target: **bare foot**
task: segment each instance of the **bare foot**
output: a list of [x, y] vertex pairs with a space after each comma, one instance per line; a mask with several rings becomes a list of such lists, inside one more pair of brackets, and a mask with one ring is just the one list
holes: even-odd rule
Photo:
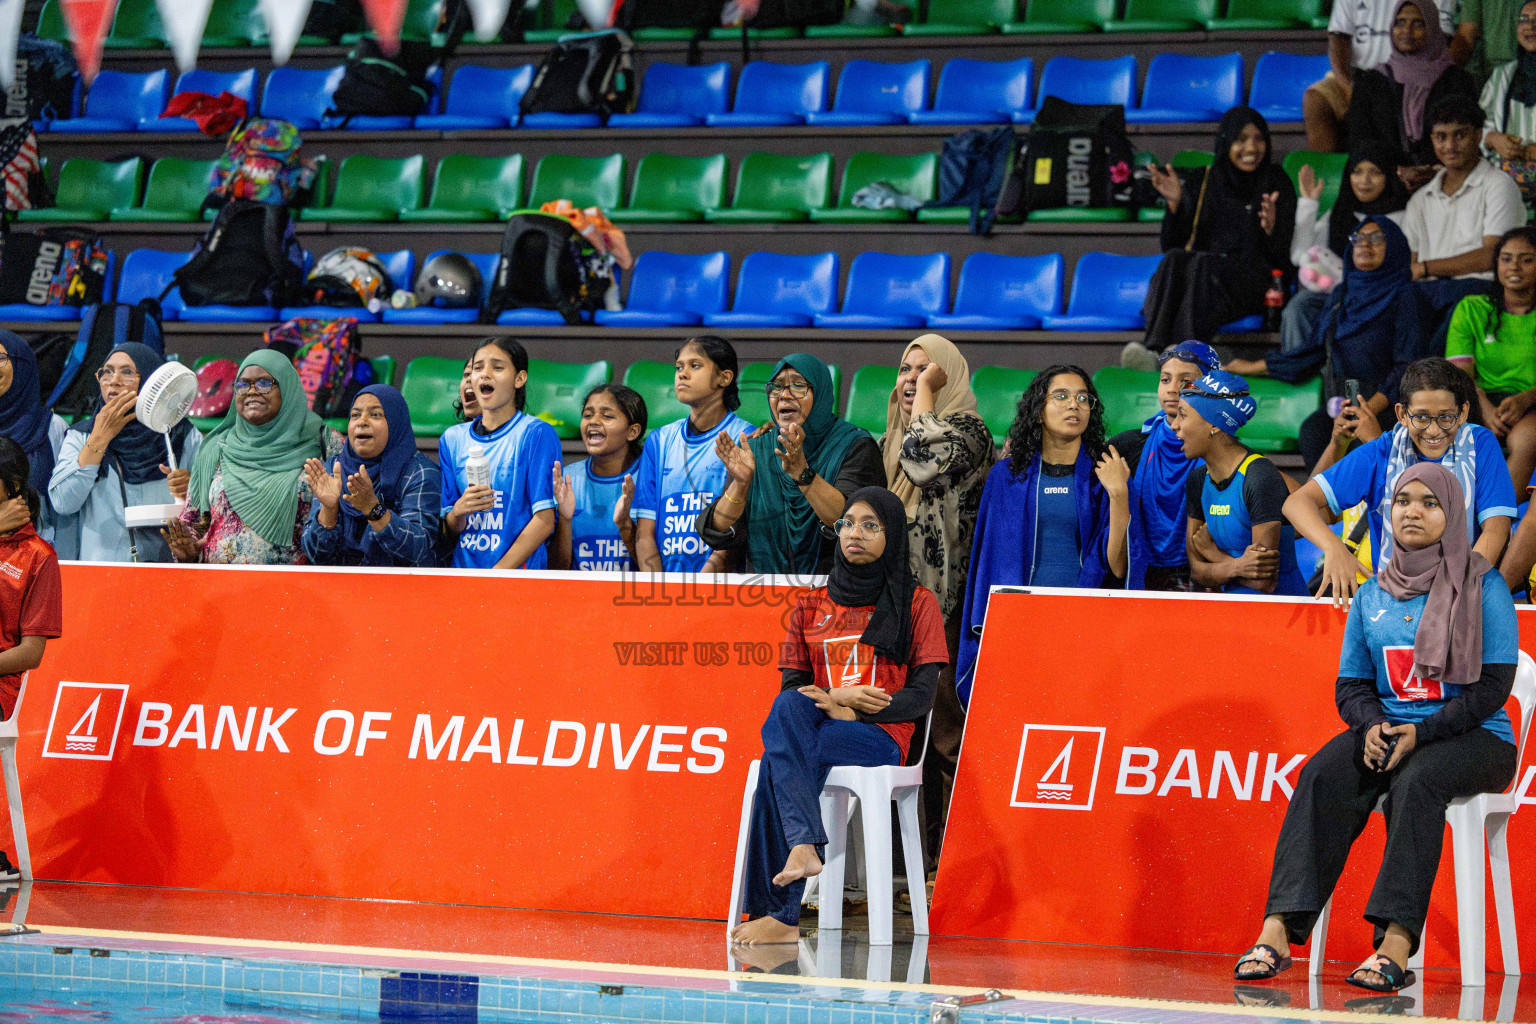
[[792, 943], [797, 943], [799, 939], [799, 926], [785, 924], [770, 916], [753, 919], [732, 929], [729, 936], [733, 943], [744, 945], [758, 945]]
[[811, 877], [821, 873], [823, 866], [816, 853], [813, 845], [801, 844], [792, 848], [782, 871], [774, 877], [773, 884], [779, 886], [787, 886], [798, 880]]

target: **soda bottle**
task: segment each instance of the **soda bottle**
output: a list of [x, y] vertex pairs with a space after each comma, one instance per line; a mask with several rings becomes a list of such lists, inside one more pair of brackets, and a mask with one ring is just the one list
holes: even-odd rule
[[1282, 309], [1285, 302], [1285, 298], [1282, 282], [1282, 271], [1276, 268], [1272, 273], [1272, 279], [1264, 297], [1264, 331], [1275, 332], [1280, 330]]

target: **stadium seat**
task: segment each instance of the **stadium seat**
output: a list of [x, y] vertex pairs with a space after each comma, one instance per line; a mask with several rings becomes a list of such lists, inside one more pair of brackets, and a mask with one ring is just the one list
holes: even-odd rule
[[[1128, 56], [1103, 59], [1086, 59], [1060, 56], [1051, 58], [1044, 67], [1037, 92], [1037, 104], [1050, 94], [1077, 104], [1117, 104], [1129, 108], [1135, 104], [1136, 57]], [[1033, 123], [1037, 110], [1015, 111], [1013, 118], [1016, 123]]]
[[1254, 333], [1262, 330], [1264, 317], [1259, 314], [1253, 314], [1222, 325], [1218, 330], [1218, 334]]
[[928, 316], [927, 325], [935, 330], [1014, 330], [1039, 328], [1043, 316], [1057, 314], [1061, 308], [1065, 273], [1063, 256], [1056, 253], [1038, 256], [1008, 256], [985, 252], [971, 254], [962, 265], [952, 313]]
[[[47, 305], [37, 306], [23, 303], [0, 304], [0, 321], [25, 321], [76, 322], [80, 320], [83, 307], [71, 305]], [[102, 297], [102, 302], [113, 302], [115, 297], [115, 253], [108, 249]]]
[[616, 223], [641, 222], [695, 222], [704, 220], [704, 211], [724, 207], [727, 158], [720, 154], [698, 157], [651, 153], [642, 157], [637, 167], [628, 207], [607, 210], [609, 218]]
[[928, 317], [946, 312], [949, 296], [950, 259], [947, 253], [916, 255], [896, 255], [877, 252], [864, 252], [855, 257], [850, 267], [841, 312], [820, 314], [813, 319], [817, 327], [847, 329], [913, 328], [926, 326]]
[[596, 206], [608, 212], [620, 206], [626, 164], [622, 155], [615, 153], [605, 157], [577, 157], [552, 154], [541, 159], [535, 169], [528, 204], [531, 208], [537, 208], [550, 201], [566, 199], [579, 208]]
[[344, 66], [338, 65], [330, 68], [303, 69], [286, 66], [276, 68], [268, 75], [262, 94], [260, 113], [264, 116], [285, 119], [301, 130], [319, 128], [326, 110], [330, 107], [331, 97], [344, 72]]
[[597, 325], [635, 328], [697, 325], [702, 323], [704, 314], [723, 312], [727, 307], [729, 279], [729, 256], [724, 250], [695, 256], [652, 250], [641, 254], [636, 261], [626, 305], [622, 311], [598, 310], [594, 316]]
[[1112, 436], [1123, 431], [1139, 428], [1148, 418], [1161, 411], [1157, 392], [1159, 373], [1107, 365], [1093, 374], [1093, 382], [1103, 406], [1106, 435]]
[[145, 48], [163, 48], [166, 44], [166, 35], [155, 0], [119, 0], [111, 29], [104, 41], [104, 46], [109, 49]]
[[1142, 310], [1149, 281], [1162, 257], [1158, 255], [1137, 257], [1090, 251], [1077, 261], [1065, 315], [1042, 316], [1042, 326], [1047, 330], [1088, 331], [1140, 330], [1145, 327]]
[[[749, 41], [790, 39], [799, 38], [803, 32], [799, 26], [778, 26], [764, 29], [751, 28], [747, 31], [746, 36]], [[738, 41], [743, 37], [740, 27], [718, 27], [710, 30], [708, 38], [712, 40]]]
[[1115, 17], [1117, 0], [1027, 0], [1022, 21], [1011, 21], [1000, 26], [1003, 34], [1075, 34], [1101, 31], [1104, 23]]
[[1018, 403], [1024, 391], [1038, 374], [1038, 371], [995, 366], [981, 366], [973, 370], [970, 383], [978, 405], [977, 411], [991, 432], [995, 446], [1001, 447], [1016, 416]]
[[1256, 63], [1250, 87], [1248, 105], [1254, 108], [1269, 122], [1302, 122], [1302, 97], [1306, 88], [1323, 77], [1330, 70], [1327, 55], [1307, 56], [1270, 51], [1263, 54]]
[[[479, 270], [482, 280], [482, 292], [475, 306], [466, 308], [438, 308], [430, 306], [420, 306], [404, 309], [385, 308], [380, 317], [385, 324], [429, 324], [474, 323], [478, 320], [480, 307], [484, 305], [499, 259], [499, 252], [487, 253], [463, 253]], [[421, 261], [423, 265], [437, 255], [450, 250], [437, 249], [431, 252]], [[458, 380], [462, 367], [462, 362], [454, 373], [454, 381]]]
[[1301, 423], [1321, 406], [1323, 400], [1321, 378], [1316, 378], [1293, 386], [1269, 377], [1251, 377], [1249, 381], [1250, 392], [1257, 402], [1257, 411], [1251, 419], [1238, 430], [1237, 438], [1253, 450], [1265, 454], [1289, 453], [1298, 451], [1298, 434]]
[[400, 389], [410, 409], [412, 431], [418, 439], [439, 437], [449, 427], [463, 421], [456, 407], [464, 364], [463, 359], [432, 356], [417, 356], [406, 365]]
[[1205, 26], [1210, 31], [1257, 31], [1308, 28], [1323, 12], [1323, 4], [1318, 0], [1229, 0], [1224, 17], [1207, 19]]
[[701, 126], [708, 114], [722, 114], [729, 110], [730, 63], [719, 62], [699, 67], [655, 62], [646, 69], [635, 112], [612, 114], [607, 123], [608, 128], [642, 128]]
[[[736, 412], [741, 417], [756, 426], [768, 422], [771, 418], [765, 388], [770, 381], [776, 362], [749, 362], [740, 366], [739, 389], [742, 404]], [[827, 364], [831, 376], [834, 403], [840, 395], [841, 379], [839, 365]]]
[[68, 28], [63, 16], [60, 0], [45, 0], [40, 10], [35, 33], [41, 38], [68, 44], [70, 40]]
[[397, 221], [401, 210], [420, 208], [425, 197], [424, 169], [426, 160], [421, 154], [399, 158], [376, 157], [363, 154], [355, 154], [343, 160], [337, 173], [335, 199], [330, 206], [298, 210], [299, 218], [304, 221], [363, 222]]
[[[257, 72], [255, 68], [248, 68], [242, 71], [222, 72], [194, 69], [179, 75], [171, 95], [186, 92], [200, 92], [215, 96], [226, 91], [246, 101], [249, 107], [254, 107], [257, 81]], [[177, 117], [161, 117], [157, 114], [139, 121], [137, 130], [155, 132], [200, 132], [197, 122], [190, 119]]]
[[1003, 24], [1013, 22], [1017, 17], [1017, 0], [929, 0], [927, 21], [905, 25], [902, 30], [905, 36], [974, 35], [996, 33]]
[[[572, 17], [577, 11], [576, 0], [554, 0], [553, 4], [545, 3], [529, 10], [537, 10], [534, 26], [526, 30], [525, 39], [527, 43], [552, 44], [562, 36], [574, 31], [566, 27]], [[466, 35], [466, 43], [474, 37]], [[691, 30], [686, 38], [691, 39], [693, 34]]]
[[913, 216], [912, 212], [898, 208], [882, 209], [866, 209], [853, 206], [852, 199], [861, 189], [876, 182], [884, 182], [922, 202], [933, 200], [936, 186], [937, 156], [933, 153], [902, 156], [868, 152], [852, 154], [844, 166], [843, 179], [837, 207], [810, 210], [810, 219], [814, 222], [853, 223], [910, 221]]
[[897, 367], [881, 364], [871, 364], [859, 368], [851, 378], [847, 403], [842, 418], [867, 430], [878, 440], [886, 431], [890, 396], [895, 386], [897, 375]]
[[425, 208], [400, 210], [399, 220], [410, 222], [480, 222], [504, 220], [514, 211], [522, 207], [524, 173], [521, 153], [504, 156], [480, 156], [468, 154], [449, 154], [440, 161], [435, 174], [430, 199]]
[[[525, 399], [525, 411], [550, 423], [562, 439], [578, 438], [584, 399], [592, 387], [612, 381], [612, 365], [607, 359], [589, 363], [566, 363], [530, 358]], [[462, 378], [462, 364], [458, 374]]]
[[265, 19], [261, 12], [258, 0], [213, 0], [202, 38], [202, 47], [244, 47], [266, 42], [268, 37]]
[[804, 156], [791, 156], [754, 152], [746, 155], [739, 164], [732, 207], [704, 210], [704, 220], [714, 222], [802, 222], [810, 219], [810, 210], [824, 208], [829, 201], [832, 190], [832, 156], [826, 152]]
[[54, 222], [103, 221], [109, 218], [111, 209], [136, 206], [144, 181], [144, 162], [142, 158], [133, 157], [118, 161], [100, 161], [78, 157], [65, 160], [60, 169], [55, 206], [17, 211], [17, 219], [22, 222]]
[[48, 124], [46, 131], [56, 133], [100, 133], [137, 131], [142, 120], [157, 118], [164, 109], [169, 98], [169, 72], [163, 68], [156, 71], [140, 73], [105, 70], [99, 73], [87, 92], [82, 117], [54, 120]]
[[1013, 112], [1030, 109], [1032, 105], [1033, 60], [1027, 58], [1005, 61], [984, 61], [967, 58], [952, 58], [944, 65], [939, 78], [933, 110], [912, 111], [907, 118], [912, 124], [973, 124], [1010, 122]]
[[[353, 317], [360, 323], [375, 323], [380, 321], [382, 311], [371, 311], [362, 307], [339, 307], [323, 305], [301, 305], [282, 308], [279, 313], [279, 319], [286, 320], [302, 317], [322, 319], [331, 319], [341, 317]], [[413, 286], [416, 268], [414, 255], [409, 249], [390, 252], [375, 251], [375, 254], [385, 267], [393, 288], [409, 290]]]
[[673, 363], [647, 360], [635, 360], [628, 365], [621, 382], [637, 392], [645, 403], [647, 411], [648, 431], [652, 431], [684, 417], [689, 409], [677, 400], [675, 389], [675, 367]]
[[519, 102], [533, 80], [533, 65], [504, 68], [467, 64], [457, 68], [449, 82], [444, 112], [440, 114], [427, 113], [415, 116], [414, 125], [416, 129], [440, 131], [506, 128], [517, 124], [520, 117]]
[[932, 65], [927, 60], [893, 63], [856, 59], [847, 62], [842, 69], [832, 109], [824, 112], [810, 112], [805, 115], [806, 123], [825, 126], [864, 126], [906, 123], [909, 114], [927, 108]]
[[1319, 200], [1319, 212], [1329, 212], [1337, 199], [1348, 158], [1348, 153], [1324, 153], [1306, 150], [1296, 150], [1286, 155], [1282, 163], [1283, 168], [1290, 177], [1299, 194], [1299, 174], [1302, 166], [1310, 165], [1323, 184], [1323, 190]]
[[813, 255], [790, 255], [766, 252], [752, 252], [743, 259], [738, 276], [733, 307], [729, 312], [705, 315], [704, 324], [713, 327], [751, 328], [809, 327], [817, 315], [830, 312], [835, 308], [840, 268], [840, 258], [834, 251]]
[[722, 127], [767, 127], [803, 124], [808, 113], [827, 110], [830, 70], [827, 62], [820, 61], [803, 64], [782, 64], [753, 60], [745, 65], [739, 75], [732, 112], [706, 115], [706, 125]]
[[135, 304], [144, 298], [155, 299], [161, 303], [163, 321], [178, 320], [182, 305], [178, 291], [173, 291], [160, 301], [160, 295], [171, 281], [174, 272], [189, 260], [191, 253], [185, 251], [171, 252], [141, 248], [129, 253], [123, 261], [117, 288], [118, 301], [128, 304]]
[[1242, 102], [1243, 66], [1241, 54], [1235, 52], [1224, 56], [1202, 57], [1160, 53], [1151, 59], [1143, 87], [1140, 107], [1125, 111], [1127, 123], [1166, 123], [1219, 121], [1227, 109], [1238, 105]]
[[142, 205], [115, 208], [110, 211], [110, 220], [117, 221], [158, 222], [191, 222], [201, 219], [201, 206], [208, 192], [210, 174], [215, 164], [214, 160], [189, 160], [167, 157], [156, 161], [149, 172]]
[[1126, 0], [1124, 18], [1108, 20], [1103, 27], [1105, 32], [1181, 32], [1202, 30], [1207, 19], [1216, 17], [1219, 12], [1217, 0]]

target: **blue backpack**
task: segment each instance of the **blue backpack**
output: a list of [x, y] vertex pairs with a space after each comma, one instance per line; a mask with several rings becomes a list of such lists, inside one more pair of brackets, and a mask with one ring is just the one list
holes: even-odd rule
[[993, 129], [974, 129], [946, 138], [939, 163], [937, 199], [925, 205], [929, 207], [970, 207], [969, 229], [971, 233], [984, 235], [989, 232], [996, 214], [996, 207], [1007, 179], [1013, 170], [1018, 142], [1014, 129], [1010, 125]]
[[102, 303], [83, 308], [80, 329], [63, 360], [63, 366], [44, 404], [68, 421], [91, 412], [99, 395], [99, 389], [91, 374], [80, 372], [87, 366], [100, 367], [116, 346], [128, 342], [140, 342], [163, 355], [163, 339], [159, 304], [152, 299], [145, 299], [136, 304]]

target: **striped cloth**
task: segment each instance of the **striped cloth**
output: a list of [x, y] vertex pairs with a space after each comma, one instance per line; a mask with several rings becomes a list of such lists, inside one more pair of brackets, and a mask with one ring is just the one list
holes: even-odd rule
[[[1516, 101], [1505, 104], [1508, 92], [1518, 61], [1511, 61], [1495, 68], [1481, 93], [1480, 102], [1486, 117], [1485, 130], [1506, 133], [1521, 138], [1526, 145], [1536, 140], [1536, 107], [1527, 106]], [[1496, 161], [1498, 156], [1485, 146], [1484, 153]]]
[[29, 189], [29, 176], [41, 169], [37, 148], [37, 141], [29, 120], [19, 118], [0, 121], [0, 174], [3, 174], [5, 189], [5, 209], [13, 211], [31, 208]]

